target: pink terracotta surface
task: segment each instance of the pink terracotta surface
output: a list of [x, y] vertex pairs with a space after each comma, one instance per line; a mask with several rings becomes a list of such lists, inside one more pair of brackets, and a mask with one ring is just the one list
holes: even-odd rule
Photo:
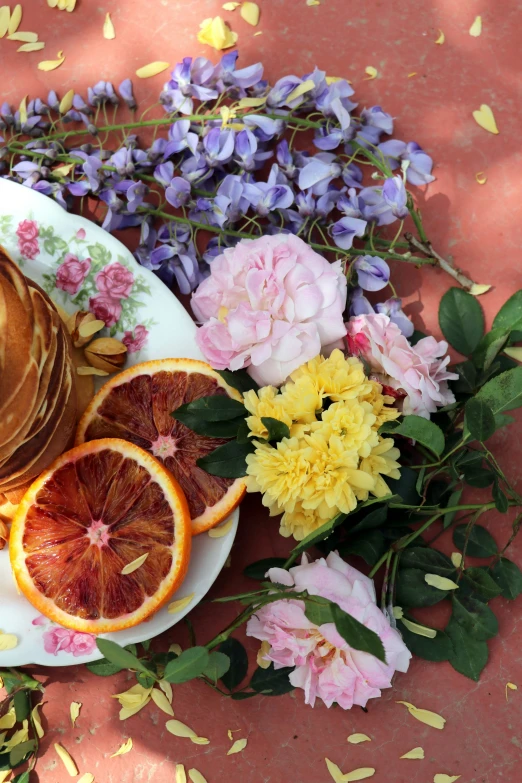
[[[396, 0], [356, 3], [351, 0], [321, 0], [320, 6], [308, 7], [304, 0], [261, 0], [260, 37], [235, 13], [223, 13], [220, 0], [80, 0], [73, 14], [47, 8], [45, 0], [25, 0], [21, 29], [37, 31], [46, 44], [44, 52], [18, 55], [16, 42], [0, 40], [1, 97], [16, 105], [24, 95], [45, 97], [51, 87], [62, 93], [71, 87], [80, 92], [101, 78], [116, 83], [150, 61], [205, 55], [216, 61], [219, 55], [196, 41], [200, 20], [222, 12], [237, 33], [242, 66], [262, 59], [271, 81], [291, 71], [299, 75], [318, 65], [332, 75], [350, 78], [363, 105], [381, 104], [396, 117], [396, 137], [416, 140], [435, 158], [437, 180], [419, 196], [429, 237], [442, 254], [449, 254], [477, 282], [495, 286], [482, 300], [489, 323], [502, 302], [522, 284], [520, 225], [522, 221], [520, 123], [520, 3], [467, 0]], [[430, 783], [437, 772], [461, 776], [462, 783], [515, 783], [520, 779], [522, 695], [522, 599], [512, 603], [497, 599], [493, 604], [500, 621], [500, 635], [490, 643], [490, 660], [478, 685], [464, 678], [447, 665], [414, 660], [408, 675], [397, 676], [394, 689], [369, 705], [368, 712], [304, 707], [300, 691], [281, 698], [262, 697], [240, 703], [230, 702], [197, 682], [175, 688], [175, 716], [212, 741], [199, 747], [165, 732], [165, 715], [151, 705], [126, 722], [118, 722], [118, 705], [111, 695], [132, 685], [126, 674], [100, 680], [81, 666], [38, 672], [46, 683], [45, 736], [37, 774], [41, 783], [63, 783], [70, 778], [53, 751], [54, 742], [61, 742], [75, 758], [81, 773], [92, 772], [99, 783], [173, 782], [175, 762], [199, 769], [210, 783], [325, 783], [330, 779], [323, 759], [327, 755], [346, 772], [365, 765], [376, 768], [375, 783]], [[257, 502], [250, 498], [243, 504], [240, 529], [232, 554], [232, 567], [223, 572], [213, 591], [214, 596], [248, 589], [248, 581], [240, 576], [243, 566], [261, 557], [286, 553], [288, 546]], [[449, 278], [437, 270], [394, 269], [394, 281], [418, 327], [438, 334], [436, 314], [439, 298], [450, 285]], [[499, 461], [516, 487], [520, 484], [520, 424], [494, 437]], [[234, 608], [205, 603], [190, 615], [202, 643], [232, 619]], [[448, 719], [444, 732], [429, 728], [410, 717], [398, 698], [441, 713]], [[491, 136], [475, 124], [470, 113], [486, 102], [494, 111], [501, 134]], [[163, 74], [147, 81], [134, 80], [138, 100], [148, 105], [157, 95], [165, 78]], [[64, 49], [66, 64], [50, 74], [37, 71], [37, 63]], [[507, 539], [510, 519], [489, 513], [487, 524], [500, 541]], [[249, 741], [241, 755], [227, 757], [229, 728]], [[113, 42], [101, 37], [105, 12], [111, 11], [117, 37]], [[425, 748], [424, 761], [399, 761], [399, 756], [419, 744]], [[367, 732], [373, 742], [351, 747], [345, 741], [351, 732]], [[476, 14], [483, 14], [483, 36], [473, 39], [467, 32]], [[84, 704], [75, 729], [70, 726], [69, 703], [74, 700]], [[135, 746], [127, 756], [108, 758], [129, 735]], [[166, 634], [161, 643], [188, 642], [181, 626]], [[522, 539], [510, 550], [510, 558], [522, 562]], [[364, 70], [368, 64], [378, 69], [379, 78], [366, 82]], [[478, 186], [474, 174], [485, 171], [488, 184]], [[519, 683], [506, 702], [506, 682]], [[440, 28], [447, 38], [442, 46], [434, 45]], [[253, 660], [257, 648], [249, 642]]]

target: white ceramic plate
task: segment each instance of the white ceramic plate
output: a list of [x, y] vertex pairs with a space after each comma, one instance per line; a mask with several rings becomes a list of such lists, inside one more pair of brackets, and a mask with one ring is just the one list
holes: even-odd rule
[[[148, 360], [174, 357], [203, 358], [195, 342], [195, 325], [180, 303], [155, 275], [138, 264], [126, 247], [105, 231], [85, 219], [68, 213], [52, 200], [26, 187], [0, 179], [0, 242], [28, 276], [46, 289], [56, 303], [69, 312], [79, 309], [90, 309], [109, 324], [108, 331], [128, 344], [128, 366]], [[59, 666], [89, 662], [100, 658], [93, 636], [64, 629], [42, 617], [24, 597], [17, 593], [6, 547], [0, 554], [0, 630], [18, 636], [18, 647], [8, 651], [0, 651], [0, 667], [33, 664]], [[236, 533], [239, 513], [235, 510], [231, 529], [222, 538], [210, 538], [206, 533], [194, 539], [189, 573], [174, 598], [195, 594], [189, 605], [173, 616], [165, 607], [146, 623], [107, 636], [122, 645], [139, 642], [156, 636], [178, 622], [203, 598], [219, 574], [230, 552]]]

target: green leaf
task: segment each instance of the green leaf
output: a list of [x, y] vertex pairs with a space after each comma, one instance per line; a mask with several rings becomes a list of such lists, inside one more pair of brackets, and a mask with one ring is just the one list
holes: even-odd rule
[[495, 564], [490, 571], [491, 576], [500, 589], [502, 596], [510, 600], [517, 598], [522, 592], [522, 573], [519, 567], [513, 562], [506, 558], [501, 557]]
[[350, 538], [348, 542], [340, 547], [340, 552], [342, 555], [349, 554], [356, 555], [363, 558], [368, 565], [372, 566], [376, 564], [379, 559], [384, 553], [388, 547], [387, 543], [382, 533], [378, 530], [370, 530]]
[[320, 596], [314, 596], [309, 599], [304, 599], [305, 607], [305, 615], [309, 621], [318, 626], [329, 623], [335, 623], [335, 620], [333, 611], [334, 603]]
[[239, 444], [246, 444], [251, 442], [250, 436], [251, 432], [245, 419], [243, 419], [240, 424], [237, 431], [236, 435], [236, 439]]
[[466, 360], [465, 362], [459, 363], [453, 366], [453, 370], [458, 373], [459, 379], [451, 384], [453, 389], [456, 393], [470, 394], [474, 393], [477, 383], [477, 369], [471, 360]]
[[498, 622], [495, 615], [488, 605], [472, 597], [468, 597], [464, 596], [458, 597], [455, 594], [452, 599], [453, 612], [452, 617], [462, 628], [462, 629], [474, 639], [482, 641], [492, 638], [498, 634]]
[[13, 701], [15, 709], [15, 714], [17, 722], [21, 722], [28, 717], [31, 707], [29, 695], [27, 691], [23, 690], [15, 693], [13, 697]]
[[380, 432], [390, 432], [395, 435], [398, 434], [410, 439], [417, 441], [432, 451], [436, 456], [440, 456], [444, 449], [445, 441], [443, 432], [438, 426], [429, 420], [419, 416], [413, 415], [409, 415], [402, 418], [399, 423], [395, 422], [387, 422], [380, 428]]
[[460, 583], [460, 589], [463, 594], [466, 593], [485, 601], [488, 601], [502, 593], [501, 589], [494, 580], [487, 569], [476, 567], [468, 567], [463, 573]]
[[15, 776], [10, 782], [11, 783], [29, 783], [30, 777], [30, 772], [31, 771], [27, 770], [26, 771]]
[[509, 335], [509, 331], [500, 328], [495, 329], [484, 335], [472, 355], [472, 359], [475, 365], [484, 370], [488, 370], [498, 354], [508, 341]]
[[151, 674], [146, 674], [142, 672], [138, 672], [136, 675], [136, 678], [139, 684], [145, 688], [149, 688], [153, 687], [154, 683], [156, 682], [156, 678]]
[[430, 573], [439, 575], [450, 579], [454, 578], [456, 570], [450, 558], [441, 552], [437, 550], [427, 547], [409, 547], [403, 551], [400, 561], [401, 568], [416, 568], [421, 570], [425, 573]]
[[[458, 505], [463, 491], [461, 488], [452, 492], [448, 499], [446, 508], [451, 508]], [[451, 525], [455, 517], [458, 512], [456, 511], [445, 513], [443, 520], [443, 528], [446, 529]]]
[[290, 431], [288, 425], [278, 419], [271, 417], [261, 417], [261, 421], [268, 431], [268, 441], [279, 441], [285, 438], [290, 438]]
[[196, 417], [202, 421], [217, 422], [227, 421], [241, 417], [243, 418], [247, 415], [247, 411], [243, 403], [224, 395], [218, 394], [199, 398], [176, 409], [171, 415], [178, 420], [180, 413], [182, 417], [186, 414]]
[[173, 418], [179, 421], [195, 433], [209, 437], [224, 438], [236, 438], [240, 427], [245, 421], [244, 417], [240, 417], [232, 419], [226, 421], [212, 422], [200, 419], [197, 415], [184, 411], [179, 408], [171, 414]]
[[204, 670], [203, 674], [213, 682], [215, 683], [225, 675], [230, 670], [231, 660], [227, 655], [219, 651], [210, 651], [209, 658], [207, 665]]
[[465, 410], [465, 425], [474, 439], [481, 441], [485, 441], [495, 432], [496, 426], [494, 414], [489, 405], [482, 400], [476, 398], [472, 398], [466, 403]]
[[256, 691], [239, 691], [234, 693], [230, 694], [231, 699], [236, 701], [240, 701], [248, 699], [253, 697], [259, 695]]
[[421, 499], [416, 489], [417, 475], [417, 471], [407, 467], [401, 466], [399, 479], [386, 478], [386, 482], [390, 488], [391, 492], [401, 498], [404, 504], [414, 506], [420, 503]]
[[500, 413], [514, 409], [522, 405], [522, 367], [518, 366], [514, 368], [498, 375], [487, 382], [478, 392], [475, 398], [483, 401], [490, 407], [494, 414]]
[[204, 457], [197, 460], [196, 464], [211, 475], [227, 478], [237, 478], [246, 476], [246, 456], [255, 451], [255, 445], [251, 443], [244, 444], [240, 444], [235, 441], [231, 441], [220, 446]]
[[503, 305], [493, 320], [493, 328], [502, 328], [506, 330], [518, 330], [522, 329], [522, 290], [518, 290]]
[[429, 638], [412, 633], [401, 621], [398, 621], [398, 626], [404, 642], [409, 650], [415, 655], [425, 660], [435, 662], [439, 662], [448, 660], [451, 654], [452, 650], [450, 639], [444, 631], [437, 631], [437, 635], [433, 638]]
[[[466, 554], [472, 557], [485, 558], [497, 554], [498, 549], [495, 541], [491, 534], [482, 526], [475, 524], [469, 533], [466, 550]], [[453, 543], [460, 551], [464, 551], [467, 534], [468, 525], [464, 524], [457, 525], [453, 532]]]
[[485, 488], [491, 485], [495, 479], [495, 475], [490, 469], [479, 467], [470, 466], [463, 469], [463, 474], [465, 482], [471, 486], [477, 488]]
[[204, 647], [192, 647], [182, 652], [176, 659], [169, 662], [165, 668], [164, 679], [171, 683], [177, 684], [186, 682], [202, 675], [207, 667], [209, 660], [209, 651]]
[[293, 691], [294, 687], [289, 680], [289, 676], [295, 667], [285, 667], [275, 670], [272, 662], [268, 669], [257, 668], [253, 674], [250, 683], [250, 687], [257, 693], [262, 693], [266, 695], [273, 696], [284, 694]]
[[230, 666], [227, 672], [221, 678], [222, 682], [229, 691], [231, 691], [240, 684], [247, 675], [248, 667], [248, 656], [244, 647], [237, 639], [229, 638], [220, 645], [219, 651], [226, 655], [230, 661]]
[[500, 487], [498, 479], [495, 479], [492, 491], [492, 495], [495, 505], [496, 509], [501, 513], [506, 513], [509, 508], [509, 502], [507, 497], [504, 493]]
[[252, 579], [259, 580], [263, 580], [265, 577], [268, 570], [274, 567], [283, 567], [286, 561], [284, 558], [266, 558], [255, 562], [245, 567], [244, 572], [243, 570], [244, 575]]
[[453, 616], [445, 629], [450, 639], [453, 648], [449, 660], [455, 670], [473, 680], [478, 681], [481, 672], [485, 666], [488, 660], [488, 648], [486, 642], [477, 640], [471, 637]]
[[484, 318], [482, 309], [477, 298], [460, 288], [449, 288], [442, 298], [439, 307], [439, 324], [445, 338], [455, 349], [465, 356], [469, 356], [477, 346], [484, 332]]
[[150, 674], [150, 670], [133, 654], [116, 643], [107, 639], [99, 638], [96, 641], [97, 647], [107, 660], [121, 668], [132, 669]]
[[429, 585], [425, 582], [423, 570], [415, 568], [401, 568], [398, 573], [396, 595], [396, 604], [405, 607], [419, 607], [435, 605], [447, 597], [447, 592], [440, 590]]
[[88, 251], [90, 258], [94, 261], [99, 262], [103, 265], [107, 264], [111, 260], [111, 255], [101, 243], [97, 243], [88, 246]]
[[383, 506], [379, 506], [361, 519], [356, 525], [350, 529], [350, 535], [359, 532], [380, 527], [386, 520], [388, 515], [388, 506], [384, 505]]
[[380, 637], [374, 632], [361, 623], [353, 617], [345, 612], [338, 606], [334, 604], [332, 609], [336, 630], [345, 641], [354, 649], [370, 653], [381, 661], [386, 663], [385, 651]]
[[257, 391], [259, 388], [258, 384], [251, 377], [246, 370], [241, 370], [233, 372], [226, 370], [217, 370], [218, 374], [223, 378], [228, 385], [242, 393], [251, 390]]
[[36, 749], [36, 744], [35, 740], [28, 740], [17, 745], [10, 751], [9, 759], [12, 769], [24, 762]]
[[86, 668], [93, 673], [99, 676], [111, 676], [121, 671], [126, 667], [111, 662], [104, 658], [103, 659], [85, 664]]

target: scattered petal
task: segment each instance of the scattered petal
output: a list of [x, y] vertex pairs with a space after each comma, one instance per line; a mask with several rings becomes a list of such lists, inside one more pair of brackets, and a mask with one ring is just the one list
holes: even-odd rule
[[0, 633], [0, 651], [5, 651], [10, 650], [16, 648], [18, 644], [18, 640], [16, 635], [7, 633]]
[[144, 701], [134, 706], [124, 707], [120, 710], [119, 715], [119, 719], [122, 721], [127, 719], [133, 716], [147, 706], [151, 699], [149, 695]]
[[171, 684], [165, 680], [160, 680], [158, 684], [161, 689], [165, 695], [169, 703], [172, 704], [173, 698], [173, 693]]
[[408, 78], [411, 78], [417, 75], [417, 72], [412, 72], [408, 74]]
[[45, 48], [45, 42], [38, 41], [34, 43], [28, 43], [24, 44], [17, 49], [17, 52], [28, 52], [39, 51]]
[[365, 69], [365, 73], [366, 73], [368, 78], [365, 80], [371, 80], [376, 78], [378, 74], [378, 72], [376, 68], [372, 66], [367, 66]]
[[482, 185], [486, 183], [487, 181], [487, 177], [485, 173], [483, 172], [478, 172], [475, 174], [475, 178], [478, 184]]
[[470, 293], [475, 296], [478, 296], [485, 293], [490, 290], [492, 286], [491, 285], [477, 284], [473, 284], [470, 289]]
[[223, 4], [222, 8], [227, 11], [233, 11], [242, 4], [239, 2], [227, 2]]
[[56, 752], [63, 763], [68, 773], [72, 778], [78, 775], [78, 769], [74, 761], [66, 749], [58, 743], [55, 743], [54, 746]]
[[297, 86], [287, 97], [286, 102], [289, 103], [297, 99], [306, 93], [314, 89], [315, 85], [312, 79], [308, 79]]
[[236, 106], [238, 108], [254, 108], [262, 106], [266, 103], [266, 96], [264, 97], [246, 97], [239, 100]]
[[116, 36], [114, 25], [111, 19], [110, 13], [107, 13], [105, 19], [103, 27], [103, 37], [108, 40], [113, 40]]
[[233, 755], [242, 752], [247, 745], [247, 738], [243, 738], [235, 741], [227, 753], [227, 756]]
[[11, 14], [8, 26], [8, 34], [11, 35], [17, 31], [21, 21], [22, 17], [22, 6], [18, 3], [13, 10]]
[[412, 716], [421, 722], [434, 728], [441, 730], [443, 729], [446, 722], [446, 719], [434, 712], [416, 707], [412, 704], [404, 701], [397, 701], [396, 703], [405, 705]]
[[263, 31], [256, 31], [253, 35], [253, 37], [255, 37], [259, 36], [263, 34]]
[[266, 657], [270, 651], [271, 647], [268, 641], [264, 640], [261, 644], [259, 651], [258, 650], [256, 661], [258, 666], [262, 669], [267, 669], [271, 666], [271, 661]]
[[10, 19], [10, 6], [0, 6], [0, 38], [4, 37], [8, 31]]
[[94, 775], [91, 773], [85, 773], [79, 778], [78, 783], [94, 783]]
[[452, 776], [441, 773], [437, 773], [439, 774], [435, 774], [434, 779], [433, 778], [434, 783], [453, 783], [459, 779], [462, 775]]
[[453, 581], [445, 577], [440, 576], [436, 574], [427, 573], [425, 576], [425, 582], [429, 585], [443, 591], [459, 589], [459, 585]]
[[195, 736], [197, 737], [190, 737], [191, 742], [192, 742], [197, 745], [206, 745], [210, 744], [210, 740], [207, 738], [201, 737]]
[[193, 783], [207, 783], [206, 779], [205, 778], [202, 774], [201, 772], [194, 768], [193, 768], [189, 770], [189, 777], [192, 782]]
[[52, 60], [42, 61], [37, 66], [39, 70], [48, 72], [56, 69], [62, 65], [66, 58], [63, 56], [63, 52], [58, 52], [56, 60]]
[[522, 362], [522, 347], [509, 347], [502, 350], [506, 355], [515, 360]]
[[9, 710], [4, 716], [0, 717], [0, 729], [10, 729], [14, 727], [16, 723], [15, 709], [13, 705]]
[[137, 683], [126, 691], [112, 695], [112, 697], [117, 699], [122, 707], [134, 707], [142, 703], [150, 696], [151, 688], [144, 688], [141, 684]]
[[38, 34], [34, 32], [28, 32], [20, 31], [7, 35], [8, 40], [10, 40], [28, 43], [34, 43], [38, 41]]
[[168, 606], [168, 613], [172, 614], [176, 613], [180, 611], [190, 604], [196, 594], [192, 593], [185, 597], [172, 602]]
[[129, 737], [119, 748], [115, 753], [111, 754], [111, 758], [128, 753], [133, 747], [133, 743], [132, 738]]
[[517, 685], [511, 682], [507, 682], [506, 685], [505, 691], [506, 695], [506, 701], [508, 701], [508, 690], [514, 690], [514, 691], [518, 690], [518, 689]]
[[143, 565], [147, 558], [149, 553], [147, 552], [140, 556], [123, 567], [120, 573], [123, 575], [127, 575], [134, 572]]
[[210, 17], [204, 20], [200, 24], [200, 30], [197, 37], [200, 43], [209, 45], [217, 50], [222, 50], [234, 46], [238, 39], [237, 33], [231, 31], [229, 27], [219, 15], [214, 18]]
[[70, 89], [64, 96], [60, 102], [59, 108], [60, 113], [64, 114], [68, 112], [72, 108], [73, 104], [74, 94], [74, 89]]
[[37, 736], [40, 740], [44, 735], [44, 731], [39, 713], [39, 709], [42, 705], [37, 703], [32, 710], [31, 713], [32, 722], [35, 728]]
[[340, 769], [337, 765], [327, 758], [325, 758], [325, 762], [328, 770], [331, 776], [335, 783], [344, 783], [344, 775]]
[[394, 606], [392, 610], [393, 614], [394, 619], [402, 619], [404, 613], [402, 607], [398, 606]]
[[192, 729], [185, 724], [178, 720], [171, 720], [166, 723], [166, 727], [169, 732], [175, 736], [185, 738], [190, 738], [199, 736]]
[[439, 29], [439, 35], [437, 39], [436, 39], [434, 43], [440, 45], [444, 44], [445, 40], [445, 35], [443, 31]]
[[408, 759], [417, 760], [424, 759], [425, 755], [424, 751], [422, 747], [416, 747], [399, 757], [402, 759]]
[[475, 19], [470, 28], [469, 31], [470, 36], [475, 37], [480, 37], [482, 30], [482, 19], [480, 15], [475, 17]]
[[168, 652], [172, 652], [179, 656], [181, 654], [182, 650], [181, 646], [179, 644], [175, 643], [171, 645], [170, 644]]
[[77, 719], [78, 719], [82, 705], [82, 703], [73, 701], [70, 706], [70, 715], [73, 728], [74, 727]]
[[149, 78], [157, 75], [168, 69], [170, 67], [170, 63], [162, 61], [155, 61], [137, 69], [136, 74], [139, 78]]
[[222, 524], [208, 531], [208, 536], [212, 538], [218, 538], [223, 537], [228, 534], [233, 525], [233, 518], [231, 518]]
[[451, 561], [455, 568], [459, 568], [461, 566], [462, 562], [462, 554], [459, 552], [453, 552], [451, 555]]
[[306, 5], [309, 6], [319, 6], [320, 4], [320, 0], [306, 0]]
[[368, 735], [361, 733], [355, 733], [348, 736], [347, 741], [351, 744], [359, 744], [367, 741], [371, 741], [371, 739]]
[[153, 688], [151, 692], [151, 696], [154, 703], [164, 712], [168, 715], [174, 716], [174, 712], [165, 694], [161, 689]]
[[343, 779], [344, 783], [352, 783], [371, 777], [375, 774], [375, 768], [366, 767], [364, 768], [359, 768], [352, 771], [343, 775]]
[[76, 368], [77, 374], [81, 376], [86, 376], [93, 375], [101, 377], [109, 376], [109, 373], [103, 370], [90, 366], [80, 366]]
[[19, 107], [20, 121], [22, 124], [26, 123], [28, 118], [27, 111], [27, 96], [25, 96], [21, 101]]
[[183, 764], [176, 764], [175, 773], [175, 783], [187, 783], [187, 779], [185, 769]]
[[472, 115], [478, 125], [487, 131], [493, 134], [498, 134], [499, 132], [493, 112], [487, 104], [482, 104], [479, 110], [472, 111]]
[[76, 4], [76, 0], [65, 0], [65, 9], [68, 13], [74, 11]]
[[259, 21], [260, 11], [259, 6], [254, 2], [250, 2], [247, 0], [241, 4], [240, 13], [241, 17], [249, 24], [256, 27]]

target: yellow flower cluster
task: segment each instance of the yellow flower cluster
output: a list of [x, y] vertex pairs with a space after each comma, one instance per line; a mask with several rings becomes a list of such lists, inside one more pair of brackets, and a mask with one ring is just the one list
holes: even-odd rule
[[380, 498], [390, 492], [384, 477], [399, 478], [399, 451], [392, 440], [378, 436], [378, 430], [383, 422], [397, 418], [400, 412], [391, 406], [393, 398], [383, 394], [381, 385], [367, 378], [362, 363], [355, 357], [346, 358], [340, 350], [334, 350], [328, 359], [319, 356], [300, 367], [280, 390], [270, 387], [244, 393], [244, 403], [250, 415], [246, 421], [253, 435], [266, 439], [268, 432], [261, 419], [267, 417], [278, 419], [289, 427], [290, 435], [273, 446], [268, 443], [258, 443], [255, 453], [247, 456], [247, 489], [251, 492], [261, 492], [271, 515], [282, 514], [280, 534], [300, 540], [340, 512], [348, 513], [354, 510], [358, 502], [367, 500], [370, 494]]

